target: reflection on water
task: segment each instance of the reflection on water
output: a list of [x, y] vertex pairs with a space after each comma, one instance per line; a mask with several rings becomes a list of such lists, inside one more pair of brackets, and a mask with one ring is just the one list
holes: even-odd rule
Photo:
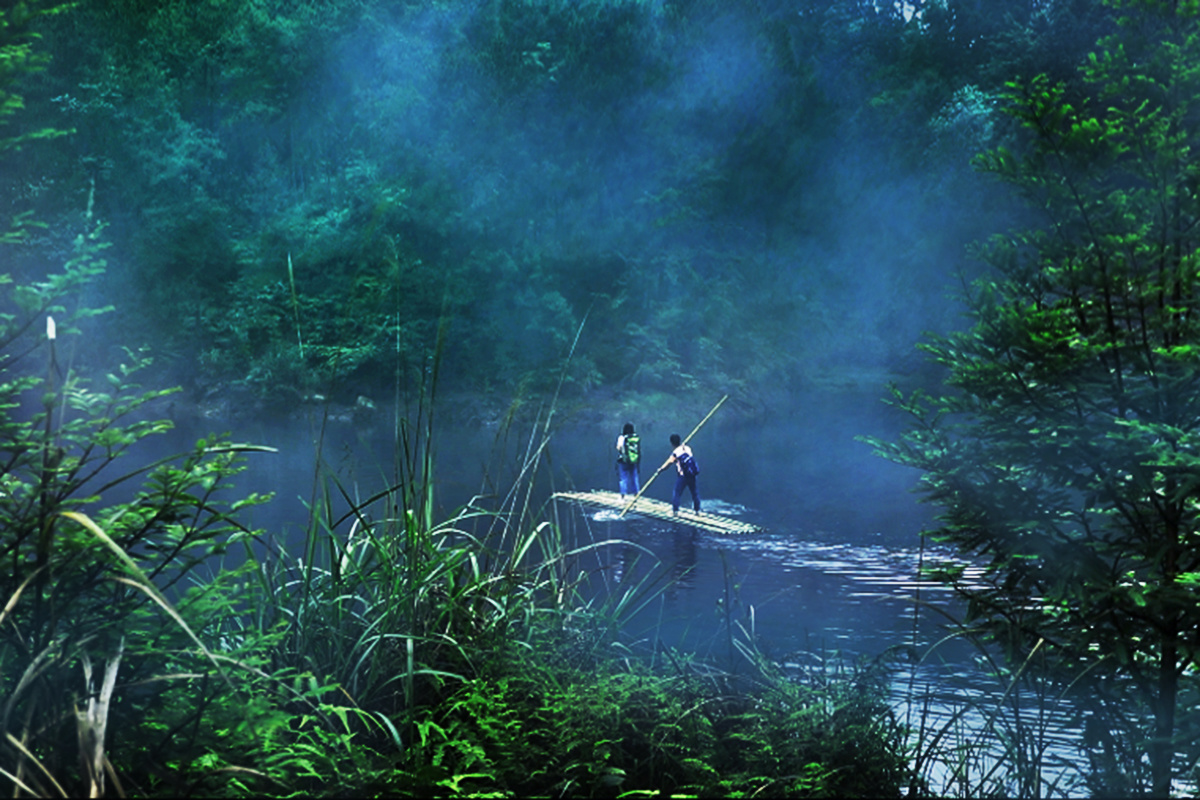
[[[804, 421], [783, 420], [773, 425], [710, 425], [694, 444], [705, 470], [700, 479], [705, 511], [761, 524], [767, 533], [718, 535], [677, 523], [560, 503], [544, 511], [562, 523], [564, 536], [580, 545], [619, 538], [624, 543], [580, 552], [578, 568], [592, 577], [597, 591], [614, 591], [636, 610], [623, 631], [634, 644], [674, 646], [720, 662], [733, 659], [732, 635], [746, 632], [765, 656], [794, 666], [878, 657], [893, 650], [917, 653], [920, 663], [895, 662], [895, 708], [902, 721], [937, 726], [952, 718], [966, 737], [1000, 723], [981, 716], [952, 717], [966, 700], [978, 699], [980, 709], [1004, 695], [1004, 685], [986, 686], [970, 646], [955, 639], [932, 647], [950, 632], [944, 617], [914, 613], [916, 596], [955, 616], [955, 599], [938, 586], [916, 580], [921, 560], [919, 532], [931, 515], [910, 493], [916, 475], [877, 458], [852, 438], [858, 434], [884, 434], [866, 407], [879, 404], [873, 399], [806, 404]], [[361, 428], [322, 433], [288, 424], [237, 433], [234, 438], [279, 447], [277, 455], [255, 454], [241, 490], [277, 492], [274, 503], [254, 509], [248, 523], [266, 530], [286, 545], [300, 540], [317, 486], [316, 452], [352, 496], [367, 496], [395, 479], [391, 436]], [[489, 431], [451, 430], [439, 436], [436, 450], [438, 519], [446, 519], [477, 494], [496, 506], [523, 471], [526, 449], [517, 437], [496, 451]], [[546, 468], [534, 475], [536, 497], [548, 497], [553, 490], [616, 488], [612, 467], [612, 437], [587, 430], [557, 431], [546, 455]], [[1072, 749], [1067, 736], [1038, 743], [1039, 760], [1049, 764]], [[1061, 731], [1066, 710], [1046, 706], [1046, 720]], [[667, 429], [640, 423], [648, 447]], [[659, 481], [647, 495], [668, 500], [670, 482]], [[171, 443], [186, 449], [195, 439], [194, 433]], [[926, 550], [926, 561], [940, 555]]]
[[[960, 616], [957, 600], [945, 587], [918, 578], [922, 562], [951, 558], [951, 552], [928, 546], [923, 554], [914, 531], [912, 547], [870, 541], [852, 543], [797, 531], [738, 536], [714, 534], [682, 524], [571, 506], [578, 537], [628, 541], [596, 555], [596, 564], [608, 587], [634, 585], [659, 563], [665, 587], [626, 627], [631, 639], [647, 646], [659, 643], [695, 652], [723, 664], [734, 657], [729, 638], [752, 636], [761, 652], [795, 672], [886, 656], [892, 669], [892, 704], [898, 719], [921, 741], [942, 753], [942, 759], [931, 761], [924, 776], [933, 787], [946, 790], [962, 778], [944, 764], [972, 758], [971, 775], [999, 775], [1016, 745], [1037, 768], [1037, 780], [1048, 795], [1070, 793], [1082, 776], [1075, 719], [1078, 709], [1062, 697], [1037, 696], [979, 668], [980, 651], [953, 635], [952, 620]], [[706, 501], [706, 511], [755, 521], [753, 511], [738, 503]], [[1013, 708], [1019, 708], [1021, 725], [1014, 723]]]
[[[718, 535], [679, 523], [656, 520], [631, 514], [621, 519], [618, 512], [574, 508], [582, 540], [626, 539], [630, 545], [604, 557], [603, 569], [615, 580], [634, 563], [647, 568], [649, 553], [677, 578], [664, 594], [660, 610], [664, 627], [657, 635], [667, 643], [693, 648], [703, 641], [669, 641], [689, 629], [697, 637], [706, 627], [718, 604], [732, 602], [746, 615], [753, 608], [756, 630], [763, 642], [780, 656], [801, 650], [830, 649], [871, 656], [895, 645], [912, 642], [911, 598], [918, 592], [941, 592], [940, 587], [916, 580], [919, 554], [915, 549], [829, 541], [775, 532], [749, 535]], [[716, 499], [706, 502], [706, 512], [756, 521], [754, 513], [741, 504]]]

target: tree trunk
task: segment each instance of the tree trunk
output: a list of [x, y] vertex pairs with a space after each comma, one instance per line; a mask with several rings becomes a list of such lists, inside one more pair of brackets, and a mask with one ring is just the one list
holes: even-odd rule
[[1176, 703], [1178, 690], [1177, 647], [1177, 634], [1172, 623], [1163, 646], [1159, 668], [1158, 690], [1155, 711], [1155, 728], [1149, 750], [1152, 778], [1152, 795], [1156, 797], [1169, 797], [1172, 784]]

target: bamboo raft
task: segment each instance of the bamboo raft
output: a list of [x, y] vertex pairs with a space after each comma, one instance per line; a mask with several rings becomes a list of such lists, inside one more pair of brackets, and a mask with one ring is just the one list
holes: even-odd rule
[[[643, 497], [637, 499], [628, 512], [667, 521], [685, 524], [724, 534], [747, 534], [761, 531], [762, 527], [719, 515], [701, 512], [697, 513], [688, 509], [681, 508], [678, 515], [674, 515], [670, 503]], [[552, 495], [553, 499], [563, 500], [621, 511], [630, 503], [630, 499], [623, 499], [618, 493], [600, 490], [587, 492], [557, 492]]]

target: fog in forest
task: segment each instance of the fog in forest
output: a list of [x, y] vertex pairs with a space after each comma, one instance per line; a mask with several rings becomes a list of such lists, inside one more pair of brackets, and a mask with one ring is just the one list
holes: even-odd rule
[[[654, 660], [676, 645], [731, 665], [778, 659], [784, 684], [828, 654], [831, 674], [862, 656], [895, 670], [878, 691], [899, 710], [927, 678], [945, 709], [986, 682], [966, 666], [976, 657], [1003, 678], [1002, 646], [1069, 659], [1125, 645], [1116, 623], [1092, 651], [1070, 650], [1092, 629], [1093, 555], [1112, 575], [1134, 575], [1111, 591], [1132, 610], [1152, 604], [1160, 564], [1178, 597], [1196, 576], [1187, 546], [1127, 554], [1115, 529], [1191, 530], [1191, 417], [1171, 417], [1174, 399], [1193, 396], [1189, 314], [1152, 316], [1189, 300], [1190, 287], [1111, 277], [1151, 252], [1180, 270], [1191, 252], [1190, 178], [1139, 173], [1147, 164], [1185, 164], [1190, 108], [1163, 111], [1178, 142], [1152, 126], [1146, 107], [1195, 94], [1177, 68], [1192, 39], [1159, 49], [1158, 5], [1088, 0], [448, 0], [447, 2], [89, 2], [0, 28], [0, 238], [15, 291], [0, 311], [0, 331], [37, 340], [2, 363], [34, 378], [11, 387], [13, 440], [43, 435], [41, 448], [13, 447], [30, 481], [0, 497], [59, 498], [102, 489], [118, 527], [144, 496], [136, 481], [73, 469], [68, 440], [91, 458], [175, 464], [169, 459], [217, 433], [250, 445], [244, 469], [217, 489], [217, 479], [190, 465], [144, 530], [171, 532], [179, 498], [274, 495], [269, 503], [247, 502], [229, 539], [182, 568], [172, 560], [189, 551], [136, 540], [147, 553], [173, 552], [154, 576], [218, 563], [214, 581], [256, 561], [296, 667], [379, 608], [366, 601], [382, 570], [413, 593], [343, 664], [369, 664], [319, 676], [411, 740], [418, 694], [480, 662], [446, 632], [488, 639], [481, 653], [518, 629], [537, 647], [556, 658], [586, 649], [578, 620], [635, 583], [664, 580], [662, 594], [594, 639]], [[554, 498], [555, 492], [617, 489], [615, 441], [623, 424], [636, 424], [647, 499], [671, 501], [668, 436], [692, 432], [706, 511], [748, 524], [741, 538], [698, 523]], [[1114, 737], [1118, 719], [1163, 732], [1144, 766], [1139, 745], [1090, 765], [1106, 792], [1122, 769], [1169, 787], [1175, 697], [1126, 705], [1121, 669], [1110, 672], [1116, 691], [1086, 712], [1046, 703], [1045, 730]], [[488, 592], [561, 557], [546, 584], [524, 583], [531, 606], [580, 591], [551, 634], [534, 644], [535, 614], [487, 628], [477, 611], [506, 608], [510, 598], [476, 600], [452, 624], [437, 605], [471, 582], [465, 571], [443, 584], [413, 579], [417, 566], [471, 570]], [[978, 651], [923, 660], [962, 611], [960, 599], [1046, 598], [1078, 578], [1076, 593], [1006, 641], [980, 635]], [[1180, 688], [1191, 655], [1162, 629], [1128, 638]], [[52, 559], [46, 518], [14, 529], [37, 568]], [[1165, 343], [1104, 360], [1158, 323]], [[142, 405], [117, 400], [122, 390], [180, 387]], [[1001, 687], [996, 705], [1025, 714], [1025, 691]], [[938, 558], [955, 588], [916, 578]], [[422, 606], [437, 620], [419, 635], [402, 632]], [[1127, 108], [1117, 87], [1138, 86], [1151, 104]], [[283, 605], [295, 586], [316, 599], [302, 611]], [[362, 557], [363, 583], [334, 587]], [[61, 497], [38, 483], [69, 475]], [[42, 335], [52, 315], [62, 331], [53, 345]]]
[[[99, 153], [112, 111], [104, 85], [82, 84], [53, 99], [80, 132], [61, 147], [93, 168], [97, 215], [111, 226], [110, 287], [147, 311], [92, 332], [155, 343], [191, 392], [237, 383], [272, 404], [283, 390], [352, 398], [386, 392], [399, 357], [408, 369], [431, 347], [438, 319], [450, 319], [444, 370], [455, 388], [502, 404], [530, 379], [547, 388], [583, 323], [572, 383], [582, 390], [720, 394], [727, 386], [753, 407], [786, 414], [790, 393], [825, 381], [873, 383], [921, 369], [914, 347], [923, 332], [961, 325], [959, 272], [978, 273], [964, 247], [1007, 226], [1012, 213], [1006, 189], [969, 168], [970, 156], [998, 141], [995, 91], [946, 79], [944, 96], [902, 97], [929, 87], [879, 83], [888, 47], [901, 56], [908, 29], [887, 11], [845, 4], [768, 8], [734, 5], [684, 13], [673, 5], [637, 3], [588, 6], [589, 21], [571, 21], [571, 11], [454, 3], [341, 14], [322, 48], [273, 32], [282, 60], [230, 45], [235, 67], [206, 58], [181, 68], [180, 81], [199, 81], [178, 110], [153, 109], [152, 98], [124, 95], [149, 126], [171, 124], [157, 170], [142, 151], [155, 145], [139, 134], [117, 155]], [[282, 350], [307, 338], [307, 365]], [[263, 26], [267, 22], [239, 17], [214, 27]], [[107, 60], [134, 57], [112, 47]]]
[[[732, 8], [686, 24], [663, 7], [645, 4], [636, 20], [645, 50], [601, 55], [620, 59], [621, 84], [588, 94], [577, 85], [604, 65], [578, 62], [606, 44], [599, 33], [585, 41], [583, 55], [566, 53], [553, 41], [525, 40], [529, 48], [507, 55], [524, 80], [517, 90], [493, 74], [467, 73], [455, 63], [454, 37], [490, 25], [484, 10], [446, 7], [365, 23], [323, 63], [312, 96], [300, 100], [324, 111], [317, 119], [337, 127], [343, 112], [358, 118], [384, 98], [411, 96], [403, 115], [361, 119], [398, 154], [376, 165], [385, 175], [394, 169], [442, 182], [453, 197], [455, 234], [502, 243], [505, 250], [565, 264], [565, 282], [581, 298], [617, 285], [627, 292], [646, 291], [646, 311], [628, 321], [645, 326], [657, 306], [673, 303], [673, 292], [720, 293], [735, 309], [744, 290], [758, 287], [799, 300], [756, 322], [801, 334], [804, 360], [796, 369], [817, 371], [851, 364], [879, 371], [914, 368], [913, 346], [923, 332], [958, 324], [958, 272], [973, 273], [964, 245], [1008, 223], [995, 209], [1007, 190], [983, 177], [971, 175], [962, 141], [984, 148], [994, 124], [991, 107], [956, 95], [945, 99], [923, 143], [905, 143], [918, 157], [902, 164], [884, 118], [864, 124], [855, 105], [867, 98], [866, 78], [816, 31], [828, 18], [812, 10], [759, 16], [759, 9]], [[519, 340], [527, 320], [518, 314], [499, 322], [503, 336]], [[681, 322], [694, 336], [708, 327], [702, 311], [690, 307]], [[688, 272], [661, 280], [659, 263], [686, 259]], [[536, 276], [528, 267], [510, 291], [537, 292]], [[786, 43], [772, 43], [763, 27], [777, 24]], [[629, 270], [630, 258], [648, 266]]]
[[[327, 50], [285, 49], [305, 70], [271, 114], [248, 113], [235, 76], [217, 80], [203, 118], [218, 143], [203, 163], [207, 181], [244, 197], [266, 231], [237, 230], [247, 222], [218, 209], [229, 233], [184, 224], [161, 235], [179, 257], [162, 260], [160, 277], [187, 294], [206, 278], [192, 263], [200, 235], [246, 238], [269, 261], [245, 262], [216, 293], [235, 318], [264, 312], [244, 294], [276, 286], [269, 323], [235, 332], [257, 370], [254, 337], [306, 338], [307, 314], [293, 325], [284, 264], [293, 258], [298, 292], [343, 297], [351, 281], [383, 293], [364, 273], [391, 270], [401, 289], [383, 313], [407, 316], [411, 294], [430, 321], [451, 304], [443, 367], [459, 393], [483, 386], [501, 407], [520, 393], [520, 368], [486, 374], [496, 360], [536, 365], [552, 384], [579, 332], [574, 362], [605, 363], [563, 400], [564, 422], [592, 400], [633, 394], [624, 411], [606, 407], [581, 419], [598, 443], [585, 460], [558, 456], [562, 476], [581, 485], [608, 484], [608, 432], [630, 415], [664, 441], [669, 428], [687, 432], [706, 403], [732, 391], [736, 399], [709, 434], [737, 463], [766, 464], [758, 480], [731, 487], [715, 468], [709, 484], [732, 500], [787, 504], [802, 517], [815, 474], [839, 476], [841, 509], [880, 503], [870, 527], [880, 527], [903, 496], [862, 490], [898, 472], [853, 437], [897, 431], [898, 415], [880, 403], [888, 379], [914, 385], [937, 377], [914, 348], [923, 333], [962, 324], [959, 273], [978, 271], [964, 252], [968, 243], [1009, 223], [1006, 189], [968, 167], [973, 150], [995, 142], [994, 99], [967, 87], [940, 99], [915, 142], [867, 107], [879, 89], [855, 42], [827, 34], [880, 20], [887, 13], [833, 8], [713, 8], [689, 18], [662, 4], [613, 4], [593, 30], [530, 10], [510, 21], [487, 5], [447, 4], [424, 8], [376, 9], [362, 19], [345, 18]], [[206, 354], [186, 345], [163, 359], [214, 411], [264, 426], [275, 445], [290, 415], [302, 432], [321, 411], [268, 404], [257, 415], [232, 374], [194, 377]], [[385, 348], [378, 360], [307, 391], [349, 402], [361, 392], [377, 406], [366, 438], [390, 443], [392, 371]], [[97, 203], [135, 243], [148, 212], [114, 202], [120, 172], [99, 172]], [[448, 456], [439, 469], [449, 497], [459, 500], [482, 466]], [[636, 406], [639, 394], [695, 395], [677, 407]], [[746, 414], [770, 437], [717, 434]], [[118, 242], [112, 272], [139, 258], [137, 246]], [[123, 334], [161, 341], [161, 331], [136, 327], [123, 312]], [[281, 231], [283, 213], [297, 215], [300, 229]], [[447, 428], [479, 421], [453, 418]], [[346, 350], [362, 343], [330, 340]]]

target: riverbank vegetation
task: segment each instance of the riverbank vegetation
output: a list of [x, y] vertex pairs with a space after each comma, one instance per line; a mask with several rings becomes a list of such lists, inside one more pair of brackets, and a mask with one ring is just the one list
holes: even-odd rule
[[[265, 449], [214, 438], [175, 458], [129, 465], [139, 443], [170, 426], [140, 413], [163, 393], [135, 391], [136, 364], [125, 364], [98, 389], [58, 361], [56, 349], [73, 328], [65, 306], [97, 271], [94, 240], [81, 235], [76, 258], [44, 286], [8, 285], [1, 353], [9, 372], [0, 386], [3, 474], [4, 575], [0, 580], [1, 773], [17, 796], [573, 796], [596, 797], [683, 793], [720, 796], [896, 795], [906, 775], [904, 737], [885, 702], [883, 670], [865, 668], [838, 674], [812, 669], [800, 680], [783, 676], [741, 631], [742, 669], [728, 672], [661, 645], [625, 641], [621, 623], [654, 594], [653, 574], [621, 580], [606, 576], [595, 553], [613, 542], [566, 543], [517, 486], [498, 510], [469, 507], [445, 522], [433, 518], [428, 404], [396, 428], [396, 482], [364, 500], [319, 465], [307, 534], [300, 548], [243, 526], [240, 516], [269, 497], [237, 495], [245, 457]], [[522, 472], [536, 474], [549, 427], [538, 430]], [[63, 313], [42, 335], [33, 321]]]
[[1196, 430], [1200, 412], [1197, 240], [1200, 207], [1195, 189], [1200, 18], [1194, 5], [1123, 4], [1120, 35], [1103, 39], [1081, 73], [1081, 83], [1069, 85], [1041, 76], [1009, 85], [1006, 109], [1024, 130], [1019, 149], [994, 149], [977, 158], [978, 167], [1017, 187], [1036, 212], [1027, 226], [990, 239], [979, 252], [994, 272], [970, 286], [964, 299], [973, 319], [969, 330], [929, 340], [924, 349], [948, 371], [945, 394], [895, 393], [895, 403], [913, 414], [912, 430], [901, 443], [880, 445], [884, 455], [924, 471], [922, 490], [944, 510], [936, 537], [983, 567], [966, 575], [961, 562], [936, 566], [937, 577], [970, 601], [971, 624], [1016, 661], [1039, 652], [1040, 678], [1063, 685], [1086, 679], [1087, 748], [1098, 791], [1168, 797], [1181, 779], [1192, 779], [1197, 757], [1192, 702], [1195, 690], [1200, 514]]

